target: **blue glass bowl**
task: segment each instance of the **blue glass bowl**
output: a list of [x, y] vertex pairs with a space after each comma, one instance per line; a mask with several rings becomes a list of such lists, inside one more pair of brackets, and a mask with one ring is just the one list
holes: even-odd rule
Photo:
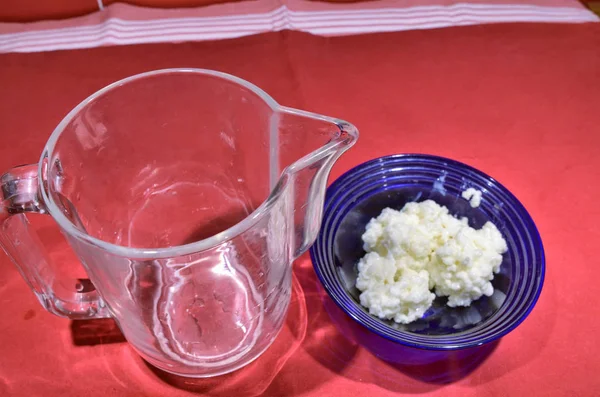
[[[310, 252], [315, 271], [325, 290], [335, 304], [363, 329], [357, 333], [365, 336], [365, 331], [376, 339], [361, 338], [362, 343], [372, 344], [368, 348], [380, 357], [394, 361], [398, 353], [392, 349], [394, 345], [439, 352], [471, 348], [497, 340], [511, 331], [525, 319], [533, 308], [542, 290], [545, 268], [544, 252], [540, 236], [532, 219], [523, 206], [504, 186], [478, 170], [456, 161], [436, 156], [408, 154], [383, 157], [362, 164], [345, 173], [328, 188], [320, 233]], [[504, 255], [501, 270], [492, 283], [496, 292], [490, 297], [482, 297], [467, 308], [450, 308], [445, 305], [445, 298], [437, 298], [422, 319], [408, 325], [401, 325], [372, 316], [359, 303], [359, 292], [355, 286], [357, 262], [364, 254], [361, 236], [368, 221], [387, 207], [401, 209], [407, 202], [431, 199], [449, 208], [451, 213], [460, 217], [467, 216], [472, 227], [479, 228], [489, 220], [497, 226], [508, 244], [508, 252]], [[470, 187], [483, 191], [482, 202], [478, 208], [472, 208], [460, 193]]]

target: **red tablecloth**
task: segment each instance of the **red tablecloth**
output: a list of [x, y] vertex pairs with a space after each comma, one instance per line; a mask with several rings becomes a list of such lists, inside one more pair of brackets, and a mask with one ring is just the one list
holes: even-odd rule
[[[83, 98], [114, 80], [146, 70], [181, 66], [211, 68], [235, 74], [262, 87], [280, 103], [346, 119], [356, 124], [362, 133], [358, 144], [336, 164], [332, 177], [365, 160], [390, 153], [423, 152], [451, 157], [479, 168], [497, 178], [520, 198], [539, 226], [547, 254], [547, 278], [542, 296], [529, 318], [499, 343], [490, 356], [468, 376], [447, 385], [429, 383], [380, 361], [360, 347], [346, 340], [330, 321], [317, 294], [315, 277], [307, 255], [295, 263], [295, 291], [286, 327], [272, 348], [252, 365], [234, 374], [209, 380], [173, 379], [150, 369], [127, 345], [106, 335], [101, 344], [85, 337], [86, 327], [45, 313], [6, 256], [0, 255], [0, 396], [120, 396], [124, 395], [183, 396], [193, 393], [215, 396], [276, 395], [326, 396], [360, 395], [377, 396], [396, 393], [450, 396], [552, 395], [591, 396], [600, 393], [600, 354], [596, 271], [600, 264], [594, 248], [599, 245], [600, 150], [600, 26], [508, 24], [322, 39], [299, 33], [281, 32], [228, 41], [101, 48], [77, 51], [0, 55], [0, 169], [37, 160], [47, 137], [63, 116]], [[50, 229], [50, 219], [42, 219], [42, 233], [57, 251], [68, 250]]]

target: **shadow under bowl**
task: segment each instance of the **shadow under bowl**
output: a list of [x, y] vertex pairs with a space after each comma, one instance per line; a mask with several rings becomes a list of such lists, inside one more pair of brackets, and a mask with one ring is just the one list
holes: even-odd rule
[[[320, 232], [310, 254], [316, 273], [326, 292], [340, 309], [367, 331], [376, 334], [377, 343], [369, 343], [369, 338], [362, 338], [361, 344], [386, 361], [402, 362], [401, 356], [408, 363], [429, 363], [444, 356], [444, 352], [472, 348], [497, 340], [511, 331], [523, 321], [534, 307], [542, 288], [545, 268], [544, 252], [541, 239], [533, 221], [521, 203], [504, 187], [492, 178], [469, 166], [450, 159], [427, 155], [406, 154], [382, 157], [362, 164], [345, 173], [328, 188]], [[504, 255], [500, 271], [493, 279], [494, 295], [481, 297], [469, 307], [451, 308], [446, 305], [446, 298], [437, 298], [422, 319], [406, 325], [372, 316], [359, 302], [360, 293], [355, 286], [358, 260], [365, 254], [361, 237], [369, 220], [379, 215], [385, 207], [400, 209], [408, 202], [422, 201], [429, 199], [447, 207], [452, 215], [468, 218], [470, 227], [480, 229], [488, 220], [495, 224], [507, 242], [508, 250]], [[482, 199], [479, 207], [473, 208], [460, 195], [467, 187], [482, 191]], [[416, 348], [416, 355], [407, 354], [405, 347]], [[404, 350], [396, 352], [400, 345]]]

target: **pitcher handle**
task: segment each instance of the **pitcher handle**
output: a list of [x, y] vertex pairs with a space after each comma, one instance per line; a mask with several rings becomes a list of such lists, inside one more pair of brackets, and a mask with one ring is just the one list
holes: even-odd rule
[[54, 314], [72, 319], [86, 319], [111, 317], [107, 307], [89, 279], [67, 280], [58, 281], [57, 272], [36, 233], [30, 229], [25, 213], [32, 213], [47, 214], [47, 210], [39, 195], [40, 184], [38, 179], [37, 164], [15, 167], [0, 177], [0, 244], [7, 254], [15, 264], [44, 308]]

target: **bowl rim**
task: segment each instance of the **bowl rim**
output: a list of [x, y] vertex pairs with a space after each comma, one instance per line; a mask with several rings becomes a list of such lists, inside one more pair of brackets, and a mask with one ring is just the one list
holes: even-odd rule
[[[526, 207], [501, 183], [484, 172], [474, 167], [456, 160], [436, 155], [417, 153], [408, 153], [404, 154], [392, 154], [379, 157], [366, 161], [355, 166], [345, 172], [333, 181], [328, 188], [323, 207], [324, 214], [333, 194], [331, 193], [337, 191], [346, 179], [350, 178], [356, 173], [375, 164], [380, 163], [384, 164], [396, 160], [426, 160], [441, 164], [446, 163], [477, 174], [492, 182], [515, 203], [527, 218], [530, 223], [531, 227], [528, 231], [535, 243], [533, 248], [538, 251], [540, 268], [538, 286], [525, 311], [507, 327], [502, 331], [491, 336], [470, 342], [457, 343], [450, 345], [440, 344], [436, 346], [426, 345], [385, 335], [368, 325], [361, 322], [359, 318], [340, 301], [336, 294], [332, 292], [330, 284], [326, 280], [322, 273], [314, 251], [315, 243], [310, 247], [309, 254], [317, 277], [327, 294], [341, 310], [359, 325], [371, 332], [390, 341], [418, 349], [437, 351], [451, 351], [480, 346], [500, 339], [518, 327], [529, 315], [539, 300], [543, 287], [545, 279], [546, 266], [545, 253], [540, 233], [534, 221]], [[412, 334], [406, 331], [396, 330], [401, 333]], [[361, 311], [368, 316], [373, 316], [365, 311]], [[361, 305], [351, 298], [357, 306]]]

